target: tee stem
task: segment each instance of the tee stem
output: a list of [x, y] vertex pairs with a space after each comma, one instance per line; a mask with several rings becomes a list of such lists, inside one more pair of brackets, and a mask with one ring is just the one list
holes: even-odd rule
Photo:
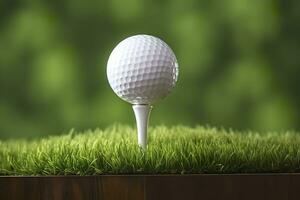
[[133, 110], [135, 115], [137, 127], [138, 137], [138, 143], [141, 148], [145, 150], [147, 149], [147, 130], [149, 118], [152, 107], [151, 105], [133, 105]]

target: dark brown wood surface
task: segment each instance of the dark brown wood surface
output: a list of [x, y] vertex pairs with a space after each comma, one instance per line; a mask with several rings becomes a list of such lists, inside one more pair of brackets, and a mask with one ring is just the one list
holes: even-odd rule
[[18, 177], [6, 176], [0, 177], [0, 200], [116, 200], [120, 199], [129, 200], [199, 200], [197, 199], [219, 200], [300, 200], [300, 174], [235, 174], [233, 175], [120, 175], [88, 176], [51, 176], [29, 177]]

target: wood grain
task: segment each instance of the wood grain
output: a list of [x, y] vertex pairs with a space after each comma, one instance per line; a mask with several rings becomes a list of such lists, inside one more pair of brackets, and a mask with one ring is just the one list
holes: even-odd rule
[[300, 200], [300, 174], [236, 174], [234, 175], [120, 175], [88, 176], [51, 176], [29, 177], [12, 177], [6, 176], [0, 177], [0, 200], [120, 200], [118, 199], [127, 200], [194, 200], [198, 199], [221, 200], [255, 200]]
[[125, 176], [127, 177], [121, 176], [105, 176], [101, 178], [103, 192], [103, 196], [102, 196], [104, 200], [113, 200], [117, 199], [130, 200], [143, 200], [145, 195], [144, 184], [144, 177], [142, 176]]

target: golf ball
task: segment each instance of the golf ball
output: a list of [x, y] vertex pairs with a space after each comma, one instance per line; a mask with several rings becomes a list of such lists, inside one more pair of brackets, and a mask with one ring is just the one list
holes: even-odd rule
[[109, 57], [107, 65], [107, 75], [109, 83], [114, 92], [122, 99], [132, 104], [152, 104], [166, 97], [175, 85], [178, 77], [178, 65], [176, 57], [170, 47], [160, 39], [156, 37], [148, 35], [136, 35], [125, 39], [118, 44], [113, 50]]

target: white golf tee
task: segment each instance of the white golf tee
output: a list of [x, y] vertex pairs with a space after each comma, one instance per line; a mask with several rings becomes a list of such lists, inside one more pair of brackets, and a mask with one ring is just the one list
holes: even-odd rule
[[133, 110], [135, 115], [137, 127], [138, 137], [138, 142], [139, 146], [146, 150], [147, 146], [147, 130], [149, 118], [152, 107], [151, 105], [133, 105]]

